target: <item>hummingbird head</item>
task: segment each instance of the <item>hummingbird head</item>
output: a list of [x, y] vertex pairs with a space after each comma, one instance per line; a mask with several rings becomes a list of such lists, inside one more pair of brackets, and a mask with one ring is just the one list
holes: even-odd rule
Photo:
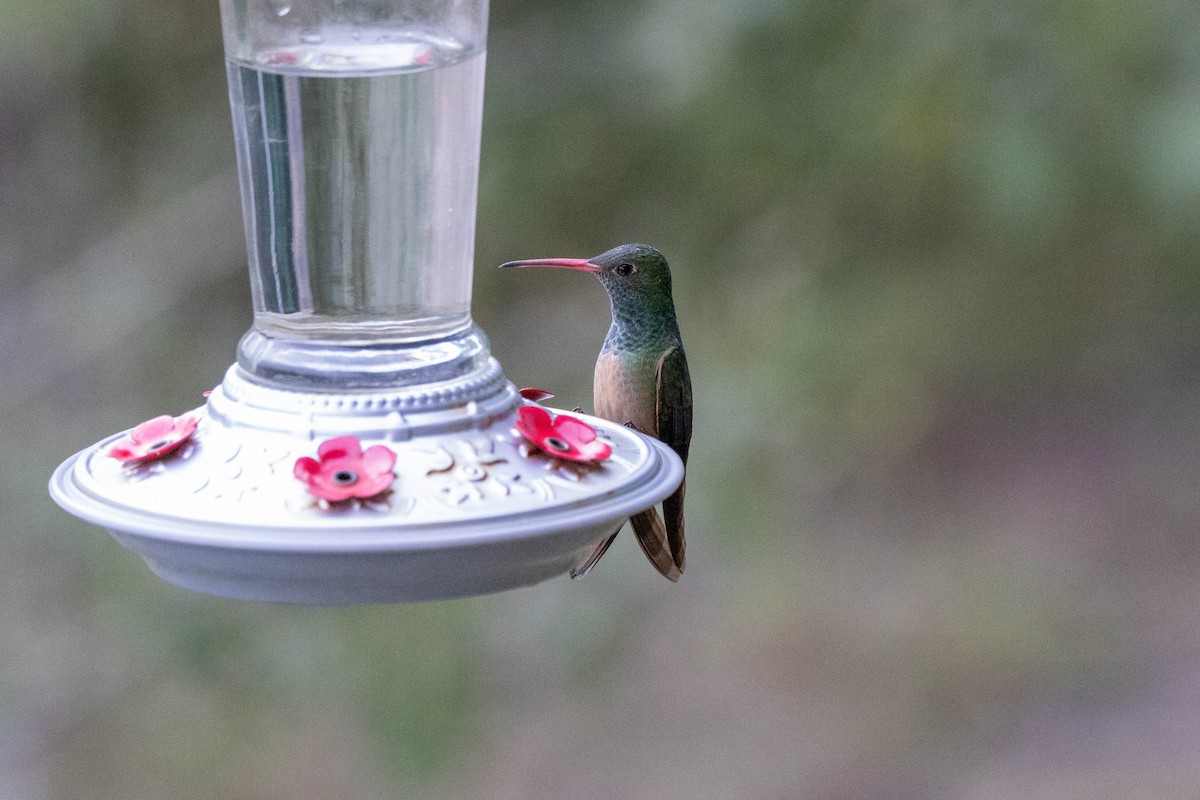
[[666, 258], [656, 249], [646, 244], [624, 244], [588, 260], [590, 264], [598, 268], [597, 276], [614, 302], [633, 302], [649, 300], [659, 296], [671, 297], [671, 278]]
[[611, 302], [612, 324], [602, 352], [637, 346], [639, 342], [677, 340], [679, 335], [672, 296], [670, 271], [666, 260], [658, 250], [645, 244], [624, 244], [589, 259], [533, 259], [504, 263], [501, 268], [547, 267], [580, 270], [594, 273], [607, 291]]
[[615, 307], [652, 310], [654, 306], [671, 300], [671, 281], [669, 268], [665, 257], [656, 249], [647, 244], [623, 244], [589, 259], [533, 259], [504, 263], [500, 268], [542, 267], [572, 269], [594, 273], [608, 293]]

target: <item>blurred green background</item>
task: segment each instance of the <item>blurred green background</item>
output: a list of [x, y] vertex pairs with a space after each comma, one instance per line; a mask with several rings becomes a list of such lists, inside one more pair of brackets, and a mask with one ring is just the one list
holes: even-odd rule
[[238, 603], [188, 593], [164, 583], [104, 534], [53, 507], [45, 488], [51, 469], [72, 452], [160, 412], [192, 408], [221, 377], [251, 316], [216, 0], [8, 0], [0, 10], [0, 779], [0, 798], [302, 800], [309, 798], [903, 800], [1042, 798], [1195, 798], [1200, 781], [1200, 264], [1200, 6], [1169, 1], [943, 2], [936, 0], [748, 0], [744, 2], [497, 0], [492, 8], [473, 311], [511, 380], [556, 390], [556, 404], [590, 406], [591, 365], [608, 321], [602, 288], [576, 274], [498, 272], [490, 266], [522, 256], [590, 256], [622, 241], [651, 241], [669, 256], [698, 402], [689, 478], [689, 572], [677, 587], [658, 578], [626, 534], [590, 577], [479, 599], [412, 606], [316, 609]]

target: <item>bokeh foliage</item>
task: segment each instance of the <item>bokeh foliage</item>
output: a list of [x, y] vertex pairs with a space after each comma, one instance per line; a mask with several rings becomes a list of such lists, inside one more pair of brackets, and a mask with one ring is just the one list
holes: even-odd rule
[[649, 240], [669, 257], [699, 405], [689, 482], [690, 570], [678, 588], [661, 583], [624, 536], [593, 576], [490, 598], [409, 607], [321, 610], [248, 605], [195, 596], [164, 584], [102, 534], [53, 508], [44, 489], [50, 470], [71, 451], [164, 410], [191, 408], [220, 377], [250, 319], [216, 2], [11, 0], [0, 11], [0, 440], [0, 624], [0, 797], [53, 798], [560, 797], [1192, 798], [1197, 779], [1198, 528], [1200, 279], [1194, 230], [1200, 190], [1200, 8], [1177, 3], [830, 0], [499, 2], [492, 8], [474, 308], [511, 380], [554, 389], [562, 406], [590, 405], [591, 363], [608, 320], [602, 290], [582, 276], [490, 270], [513, 257], [595, 254], [621, 241]]

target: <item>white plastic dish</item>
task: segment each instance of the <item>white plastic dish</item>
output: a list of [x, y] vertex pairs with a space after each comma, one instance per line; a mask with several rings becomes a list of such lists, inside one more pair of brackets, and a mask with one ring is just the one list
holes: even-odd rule
[[[683, 464], [669, 447], [623, 426], [578, 413], [612, 448], [612, 456], [593, 466], [556, 460], [530, 447], [513, 426], [521, 398], [495, 367], [468, 387], [472, 399], [464, 403], [456, 387], [422, 387], [420, 399], [410, 393], [337, 395], [282, 392], [253, 384], [234, 367], [210, 398], [193, 438], [173, 455], [139, 467], [126, 467], [107, 452], [125, 433], [114, 435], [67, 459], [52, 476], [50, 494], [64, 509], [109, 531], [116, 541], [141, 556], [155, 573], [173, 584], [204, 593], [246, 600], [318, 604], [395, 603], [479, 595], [530, 585], [567, 572], [583, 558], [591, 544], [615, 531], [631, 513], [650, 507], [674, 491], [683, 478]], [[314, 455], [321, 439], [348, 434], [359, 436], [364, 447], [381, 442], [397, 453], [395, 489], [383, 500], [330, 505], [317, 501], [291, 472], [298, 457]]]

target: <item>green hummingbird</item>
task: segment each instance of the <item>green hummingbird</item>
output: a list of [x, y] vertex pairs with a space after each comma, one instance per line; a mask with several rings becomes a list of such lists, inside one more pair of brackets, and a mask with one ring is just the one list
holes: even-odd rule
[[[670, 446], [686, 465], [692, 431], [692, 392], [690, 375], [675, 313], [668, 262], [658, 250], [645, 244], [623, 244], [590, 259], [532, 259], [503, 263], [500, 268], [549, 267], [594, 272], [611, 300], [612, 322], [596, 362], [593, 389], [595, 414], [651, 435]], [[686, 477], [677, 490], [662, 503], [665, 523], [653, 507], [632, 516], [630, 521], [643, 552], [659, 572], [672, 581], [679, 581], [685, 566], [685, 526], [683, 513]], [[590, 554], [570, 575], [574, 578], [587, 573], [605, 553], [621, 528], [597, 544]]]

